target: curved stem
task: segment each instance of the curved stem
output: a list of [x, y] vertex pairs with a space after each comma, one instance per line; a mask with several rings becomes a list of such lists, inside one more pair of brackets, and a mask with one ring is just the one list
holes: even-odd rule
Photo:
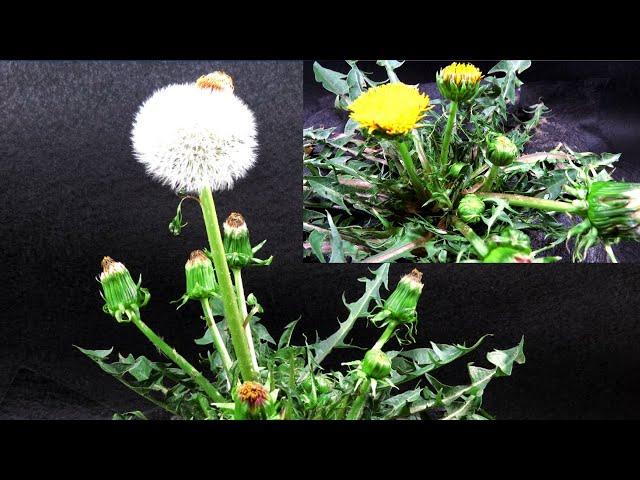
[[414, 164], [406, 144], [403, 140], [398, 140], [396, 143], [398, 151], [400, 155], [403, 164], [415, 191], [417, 192], [421, 201], [427, 200], [427, 192], [422, 181], [418, 175]]
[[472, 228], [457, 217], [453, 215], [452, 220], [453, 224], [471, 244], [481, 258], [483, 258], [490, 252], [484, 241], [474, 232]]
[[499, 171], [499, 167], [495, 165], [492, 165], [490, 169], [489, 174], [483, 185], [480, 190], [481, 192], [485, 191], [483, 192], [489, 191], [492, 187]]
[[206, 186], [200, 193], [201, 206], [214, 265], [220, 287], [224, 311], [242, 378], [246, 381], [255, 380], [257, 375], [252, 366], [251, 356], [241, 316], [233, 287], [225, 253], [214, 201], [210, 188]]
[[449, 115], [447, 123], [445, 128], [441, 150], [440, 159], [440, 170], [446, 168], [448, 157], [451, 138], [454, 124], [458, 107], [458, 102], [452, 101]]
[[359, 388], [357, 397], [353, 403], [352, 406], [347, 415], [346, 420], [356, 420], [360, 419], [364, 410], [364, 407], [368, 398], [371, 381], [369, 378], [365, 378], [362, 382]]
[[479, 197], [488, 199], [495, 198], [504, 200], [508, 202], [510, 206], [514, 206], [537, 209], [539, 210], [581, 214], [586, 211], [585, 206], [575, 203], [543, 199], [523, 195], [500, 193], [486, 192], [476, 193], [474, 194]]
[[393, 335], [394, 332], [398, 325], [398, 323], [392, 320], [387, 326], [378, 340], [371, 349], [381, 349]]
[[251, 356], [251, 359], [254, 370], [258, 371], [259, 369], [251, 328], [249, 315], [248, 314], [241, 272], [241, 268], [232, 268], [236, 290], [240, 311], [243, 317], [243, 322], [246, 322], [245, 328], [245, 332]]
[[233, 362], [230, 356], [215, 322], [214, 316], [208, 299], [200, 299], [201, 304], [207, 325], [211, 332], [214, 345], [220, 355], [227, 378], [231, 381], [231, 374], [230, 374]]
[[203, 374], [194, 367], [174, 349], [167, 344], [164, 340], [153, 332], [141, 319], [139, 315], [132, 315], [131, 320], [142, 333], [166, 356], [177, 365], [194, 380], [195, 383], [202, 388], [202, 389], [212, 401], [217, 403], [224, 402], [224, 398], [210, 382], [205, 378]]

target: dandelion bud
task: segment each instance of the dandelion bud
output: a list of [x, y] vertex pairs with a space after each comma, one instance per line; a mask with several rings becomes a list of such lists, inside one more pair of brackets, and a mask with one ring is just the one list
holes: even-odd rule
[[457, 213], [460, 219], [468, 223], [476, 223], [481, 219], [485, 209], [484, 201], [479, 197], [472, 194], [464, 196], [460, 201], [457, 209]]
[[269, 393], [265, 387], [258, 382], [248, 381], [241, 384], [238, 388], [235, 404], [236, 404], [235, 415], [236, 419], [259, 419], [265, 417], [264, 408], [269, 399]]
[[391, 371], [391, 362], [387, 354], [379, 349], [370, 349], [365, 355], [362, 364], [362, 369], [368, 378], [379, 380], [381, 380], [389, 376]]
[[209, 89], [224, 92], [234, 92], [234, 86], [232, 78], [224, 72], [220, 71], [215, 71], [215, 72], [199, 77], [196, 83], [197, 87], [204, 89]]
[[[115, 317], [117, 321], [122, 322], [130, 321], [129, 316], [135, 314], [139, 311], [139, 307], [146, 305], [150, 296], [147, 290], [142, 288], [134, 282], [128, 270], [122, 263], [114, 261], [111, 257], [105, 256], [101, 263], [103, 270], [98, 279], [101, 284], [105, 303], [103, 310], [107, 313]], [[124, 314], [127, 318], [123, 317]]]
[[436, 83], [440, 92], [446, 99], [457, 102], [463, 102], [469, 100], [474, 97], [478, 90], [482, 75], [481, 71], [473, 65], [454, 62], [440, 70], [436, 75]]
[[242, 215], [235, 212], [231, 213], [223, 225], [223, 244], [229, 265], [233, 268], [241, 268], [247, 266], [251, 261], [253, 257], [252, 247], [251, 247], [248, 228]]
[[619, 239], [640, 239], [640, 183], [610, 182], [594, 182], [591, 186], [587, 196], [589, 221], [597, 230], [599, 235], [604, 238]]
[[321, 395], [329, 392], [333, 387], [332, 382], [324, 375], [317, 375], [313, 376], [313, 381], [311, 373], [304, 378], [302, 385], [303, 389], [307, 392], [312, 392], [312, 380], [315, 384], [316, 388], [316, 392]]
[[488, 141], [487, 151], [489, 160], [492, 164], [501, 167], [509, 166], [517, 157], [519, 152], [517, 146], [507, 137], [503, 135], [496, 135]]
[[387, 319], [401, 323], [413, 323], [417, 318], [416, 310], [417, 304], [423, 288], [422, 277], [422, 273], [415, 268], [408, 274], [402, 277], [394, 291], [386, 300], [382, 311], [372, 319], [374, 322], [380, 320]]
[[217, 285], [213, 266], [211, 260], [200, 250], [196, 250], [191, 252], [189, 260], [185, 263], [186, 285], [186, 294], [189, 299], [198, 300], [210, 298], [217, 292]]

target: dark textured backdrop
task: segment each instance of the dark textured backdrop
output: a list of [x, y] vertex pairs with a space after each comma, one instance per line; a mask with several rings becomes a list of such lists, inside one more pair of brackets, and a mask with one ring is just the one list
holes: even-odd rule
[[[152, 181], [132, 158], [129, 137], [130, 123], [137, 107], [155, 88], [173, 82], [189, 81], [206, 72], [222, 67], [236, 78], [237, 92], [255, 110], [260, 130], [261, 153], [255, 169], [232, 191], [218, 196], [220, 217], [235, 209], [246, 215], [254, 240], [269, 239], [263, 251], [276, 256], [273, 266], [247, 272], [247, 290], [255, 292], [267, 310], [264, 321], [275, 335], [291, 320], [303, 316], [298, 332], [329, 334], [336, 328], [336, 316], [345, 317], [340, 295], [346, 289], [349, 302], [361, 293], [356, 279], [368, 271], [363, 265], [302, 265], [300, 255], [301, 190], [300, 131], [302, 124], [302, 67], [300, 63], [246, 62], [118, 62], [114, 63], [34, 62], [0, 64], [0, 256], [0, 418], [109, 418], [114, 410], [151, 409], [73, 348], [72, 344], [155, 356], [155, 352], [132, 326], [120, 325], [103, 313], [95, 276], [105, 253], [125, 262], [134, 274], [141, 273], [153, 299], [142, 312], [147, 323], [193, 361], [200, 349], [191, 342], [204, 331], [194, 304], [177, 311], [168, 303], [183, 292], [183, 265], [189, 251], [206, 243], [203, 228], [196, 206], [185, 203], [184, 215], [189, 224], [180, 238], [172, 237], [166, 229], [178, 203], [172, 192]], [[486, 392], [485, 406], [500, 418], [636, 418], [640, 391], [638, 376], [640, 365], [637, 285], [640, 275], [635, 265], [490, 266], [424, 266], [426, 288], [421, 302], [419, 342], [472, 342], [484, 333], [495, 333], [486, 346], [502, 348], [515, 345], [523, 333], [526, 338], [527, 365], [516, 367], [513, 378], [496, 380]], [[464, 362], [444, 368], [440, 378], [451, 383], [465, 381]], [[356, 343], [368, 344], [376, 333], [361, 327], [355, 333]], [[408, 267], [397, 265], [390, 270], [393, 284]], [[482, 354], [469, 357], [482, 365]], [[346, 358], [336, 355], [333, 364]]]

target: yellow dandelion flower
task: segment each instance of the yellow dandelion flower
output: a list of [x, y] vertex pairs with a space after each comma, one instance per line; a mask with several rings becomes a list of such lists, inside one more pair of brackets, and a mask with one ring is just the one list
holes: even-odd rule
[[367, 128], [370, 133], [378, 130], [388, 135], [404, 135], [414, 129], [430, 107], [430, 100], [428, 95], [420, 93], [417, 87], [411, 86], [401, 83], [389, 83], [383, 85], [370, 88], [349, 105], [350, 118]]
[[474, 96], [478, 89], [480, 82], [483, 77], [482, 72], [476, 67], [469, 63], [459, 63], [455, 62], [440, 70], [436, 76], [436, 82], [439, 90], [442, 95], [449, 100], [458, 102], [468, 100]]

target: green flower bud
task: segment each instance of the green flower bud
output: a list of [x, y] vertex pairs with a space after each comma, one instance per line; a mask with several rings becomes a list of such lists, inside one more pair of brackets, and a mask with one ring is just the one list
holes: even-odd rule
[[213, 297], [217, 291], [217, 284], [213, 266], [211, 260], [200, 250], [196, 250], [191, 252], [189, 260], [185, 263], [186, 285], [186, 296], [190, 299], [195, 300], [199, 300]]
[[476, 223], [481, 219], [485, 209], [484, 201], [479, 197], [472, 194], [464, 195], [459, 203], [457, 210], [458, 217], [465, 222], [470, 223]]
[[239, 213], [233, 212], [229, 216], [223, 225], [223, 243], [228, 263], [231, 268], [241, 268], [246, 266], [252, 261], [253, 253], [249, 237], [249, 232], [243, 216]]
[[415, 268], [408, 274], [402, 277], [394, 291], [386, 300], [382, 312], [374, 317], [374, 321], [386, 318], [402, 323], [412, 323], [417, 319], [416, 310], [417, 304], [423, 288], [422, 280], [422, 273]]
[[597, 229], [599, 236], [603, 238], [640, 240], [640, 183], [610, 182], [594, 182], [591, 186], [587, 195], [588, 209], [588, 217], [592, 225]]
[[531, 253], [531, 246], [529, 237], [522, 231], [512, 228], [505, 228], [497, 234], [491, 236], [488, 242], [488, 246], [491, 248], [500, 246], [513, 248], [527, 253]]
[[460, 102], [468, 101], [476, 95], [482, 78], [482, 73], [478, 68], [471, 64], [462, 64], [454, 62], [450, 65], [440, 70], [436, 75], [436, 84], [442, 96], [451, 101]]
[[150, 296], [148, 290], [140, 287], [140, 281], [137, 285], [133, 280], [128, 270], [122, 263], [114, 261], [111, 257], [105, 256], [101, 263], [103, 270], [98, 279], [102, 287], [102, 295], [105, 302], [103, 309], [105, 312], [115, 317], [117, 321], [122, 322], [130, 321], [130, 316], [138, 314], [140, 308], [148, 303]]
[[365, 355], [361, 365], [362, 366], [362, 370], [368, 378], [379, 380], [385, 379], [390, 375], [391, 369], [391, 362], [387, 354], [379, 349], [370, 349]]
[[[333, 383], [324, 375], [315, 375], [313, 378], [316, 388], [316, 392], [320, 395], [325, 394], [331, 391], [333, 387]], [[308, 374], [304, 379], [302, 383], [303, 389], [307, 392], [312, 392], [312, 375]]]
[[487, 148], [488, 160], [494, 165], [501, 167], [504, 167], [509, 165], [517, 158], [519, 153], [516, 145], [507, 137], [503, 135], [495, 135], [488, 141]]

